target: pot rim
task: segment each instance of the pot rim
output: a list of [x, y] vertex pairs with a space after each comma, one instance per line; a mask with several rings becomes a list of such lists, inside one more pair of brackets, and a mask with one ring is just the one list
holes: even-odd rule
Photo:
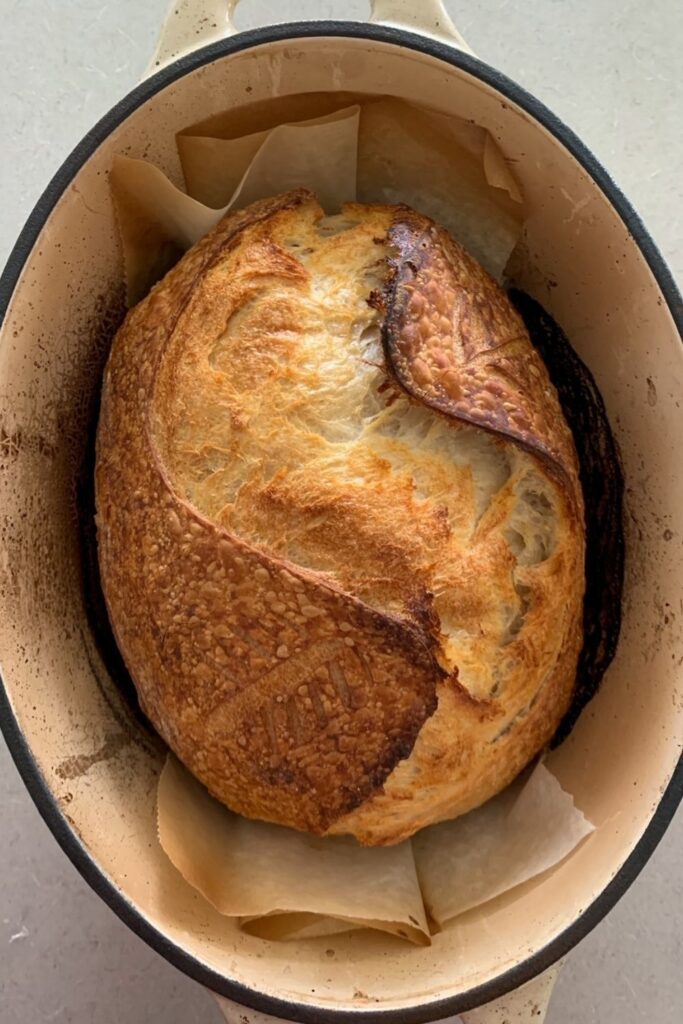
[[[46, 782], [12, 710], [10, 698], [0, 674], [0, 727], [18, 770], [42, 818], [80, 874], [116, 914], [136, 934], [173, 965], [213, 991], [257, 1011], [304, 1024], [427, 1024], [477, 1008], [527, 983], [563, 957], [603, 919], [638, 876], [659, 843], [683, 797], [683, 754], [645, 831], [619, 871], [602, 892], [567, 928], [541, 949], [489, 981], [461, 993], [411, 1007], [382, 1010], [339, 1010], [290, 1001], [263, 993], [225, 977], [177, 945], [151, 923], [110, 880], [71, 827]], [[529, 92], [482, 60], [451, 45], [406, 30], [374, 24], [334, 20], [290, 23], [245, 31], [182, 56], [131, 90], [86, 134], [57, 171], [33, 209], [12, 250], [0, 279], [0, 326], [2, 325], [18, 280], [49, 215], [78, 172], [103, 141], [132, 113], [167, 86], [212, 61], [264, 44], [297, 38], [330, 37], [365, 39], [425, 53], [474, 76], [519, 106], [554, 136], [583, 167], [614, 208], [635, 241], [658, 284], [683, 342], [683, 301], [671, 273], [637, 213], [600, 163], [575, 133]]]

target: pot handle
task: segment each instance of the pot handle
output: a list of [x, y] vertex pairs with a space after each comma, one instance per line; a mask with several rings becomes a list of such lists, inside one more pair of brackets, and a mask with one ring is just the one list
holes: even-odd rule
[[[179, 58], [201, 47], [238, 33], [231, 18], [240, 0], [173, 0], [162, 27], [156, 51], [145, 73], [146, 78]], [[370, 22], [411, 31], [434, 38], [468, 52], [472, 52], [456, 28], [446, 10], [442, 0], [370, 0]]]
[[[545, 1021], [552, 993], [562, 962], [559, 962], [524, 986], [499, 999], [464, 1014], [459, 1018], [451, 1018], [434, 1023], [436, 1024], [485, 1024], [541, 1024]], [[282, 1020], [253, 1010], [249, 1010], [223, 997], [215, 996], [227, 1024], [287, 1024]]]
[[441, 41], [469, 53], [473, 52], [457, 29], [450, 17], [442, 0], [421, 0], [417, 3], [413, 0], [371, 0], [370, 22], [415, 32]]

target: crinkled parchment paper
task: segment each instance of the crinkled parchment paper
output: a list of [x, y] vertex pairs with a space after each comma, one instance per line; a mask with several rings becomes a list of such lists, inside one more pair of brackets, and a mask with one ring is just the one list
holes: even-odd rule
[[[447, 921], [558, 864], [593, 828], [543, 765], [481, 808], [461, 818], [425, 829], [411, 840], [393, 847], [363, 849], [349, 836], [320, 839], [279, 826], [244, 819], [223, 807], [171, 756], [159, 778], [158, 825], [161, 845], [182, 876], [223, 914], [239, 918], [243, 928], [268, 939], [315, 937], [359, 927], [375, 928], [423, 945]], [[318, 117], [263, 127], [251, 134], [188, 128], [177, 138], [187, 193], [174, 186], [159, 169], [144, 161], [117, 156], [112, 167], [111, 180], [123, 244], [128, 300], [136, 303], [176, 260], [230, 210], [300, 185], [314, 190], [328, 214], [337, 211], [345, 201], [405, 202], [440, 221], [499, 279], [522, 230], [522, 196], [500, 150], [484, 128], [384, 97], [329, 110], [329, 97]]]
[[499, 280], [522, 231], [523, 208], [520, 191], [499, 149], [487, 131], [469, 123], [386, 98], [379, 98], [309, 119], [234, 138], [215, 138], [184, 131], [177, 139], [187, 192], [180, 191], [154, 166], [145, 161], [118, 156], [113, 163], [111, 181], [123, 243], [128, 302], [136, 303], [181, 255], [228, 212], [262, 198], [302, 185], [313, 189], [327, 213], [337, 212], [345, 201], [405, 203], [441, 222]]
[[379, 849], [362, 848], [350, 837], [322, 839], [284, 827], [246, 819], [230, 812], [214, 799], [174, 757], [169, 757], [162, 773], [158, 793], [158, 830], [163, 848], [184, 877], [222, 913], [250, 920], [252, 930], [282, 938], [311, 924], [310, 916], [338, 919], [334, 924], [324, 920], [325, 934], [355, 926], [368, 926], [395, 933], [419, 943], [427, 943], [429, 934], [411, 843]]
[[363, 848], [350, 837], [318, 838], [283, 827], [242, 818], [223, 807], [173, 756], [169, 756], [161, 776], [158, 792], [158, 828], [161, 845], [182, 876], [223, 914], [240, 918], [244, 928], [264, 938], [281, 939], [327, 935], [357, 927], [370, 927], [395, 934], [418, 944], [428, 943], [430, 934], [460, 914], [507, 891], [561, 862], [594, 829], [551, 773], [540, 763], [526, 780], [519, 781], [480, 808], [460, 818], [426, 828], [411, 839], [393, 847]]

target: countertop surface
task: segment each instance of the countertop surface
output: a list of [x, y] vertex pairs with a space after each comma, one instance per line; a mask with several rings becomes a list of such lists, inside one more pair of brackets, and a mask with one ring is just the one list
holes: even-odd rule
[[[683, 281], [683, 77], [679, 60], [683, 39], [683, 5], [677, 0], [591, 0], [475, 0], [446, 4], [473, 50], [536, 94], [576, 131], [601, 160], [641, 214], [679, 283]], [[39, 817], [0, 738], [0, 1021], [4, 1024], [152, 1022], [167, 1024], [217, 1024], [222, 1018], [208, 993], [169, 965], [131, 933], [93, 893], [64, 856]], [[0, 266], [5, 260], [24, 221], [51, 175], [86, 130], [140, 78], [152, 50], [167, 0], [116, 0], [0, 0]], [[548, 1018], [549, 1024], [679, 1024], [683, 1017], [683, 812], [679, 813], [645, 870], [616, 908], [571, 955], [561, 975]], [[241, 27], [311, 17], [364, 18], [368, 6], [360, 2], [245, 2], [237, 18]]]

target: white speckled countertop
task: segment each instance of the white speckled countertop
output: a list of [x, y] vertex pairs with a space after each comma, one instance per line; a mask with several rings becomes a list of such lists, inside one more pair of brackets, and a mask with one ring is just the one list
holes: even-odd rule
[[[634, 203], [679, 282], [683, 282], [683, 76], [679, 62], [683, 39], [683, 4], [678, 0], [524, 0], [452, 0], [447, 5], [472, 49], [540, 97], [583, 138]], [[219, 1024], [222, 1018], [208, 994], [169, 965], [137, 939], [89, 889], [56, 845], [34, 808], [0, 738], [0, 1021], [4, 1024], [155, 1022], [166, 1024]], [[139, 79], [152, 50], [167, 0], [116, 0], [0, 0], [0, 190], [0, 266], [47, 180], [83, 133]], [[572, 953], [557, 985], [548, 1024], [679, 1024], [683, 1017], [683, 881], [680, 848], [683, 843], [683, 811], [679, 814], [639, 880], [604, 922]], [[244, 27], [279, 20], [333, 16], [364, 17], [368, 5], [357, 0], [244, 1], [237, 21]]]

